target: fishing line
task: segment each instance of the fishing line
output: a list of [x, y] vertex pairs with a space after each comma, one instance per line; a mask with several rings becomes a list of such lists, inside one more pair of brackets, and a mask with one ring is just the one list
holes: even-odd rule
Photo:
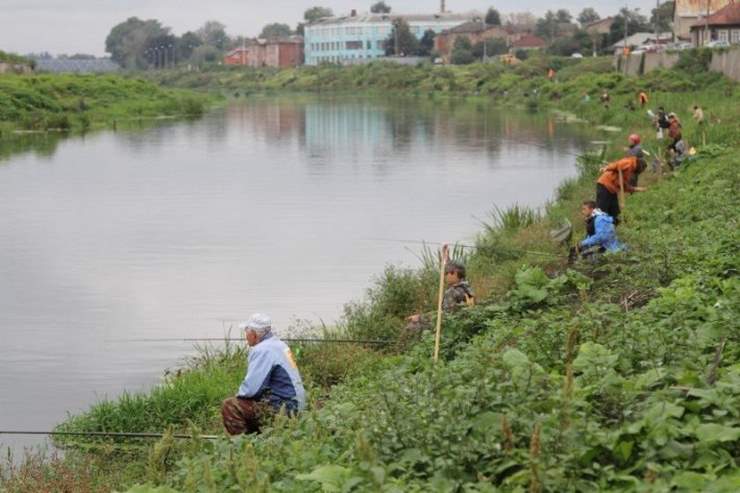
[[[459, 243], [449, 244], [453, 248], [457, 247], [466, 249], [470, 249], [498, 251], [512, 253], [526, 253], [556, 258], [562, 257], [562, 255], [554, 253], [540, 251], [510, 248], [491, 246], [478, 246]], [[441, 246], [445, 244], [445, 243], [420, 240], [398, 239], [382, 238], [369, 238], [366, 240], [371, 241], [387, 242], [405, 244], [415, 244]]]
[[[184, 343], [203, 342], [244, 342], [243, 338], [210, 338], [207, 337], [203, 338], [157, 338], [125, 339], [107, 340], [106, 343], [153, 343], [180, 342]], [[388, 345], [393, 341], [383, 340], [336, 339], [302, 338], [280, 338], [281, 341], [288, 343], [319, 343], [342, 344]]]
[[[162, 438], [166, 435], [163, 433], [153, 433], [148, 432], [140, 433], [112, 432], [73, 432], [51, 431], [35, 431], [13, 430], [0, 430], [0, 435], [46, 436], [73, 436], [113, 438]], [[176, 439], [195, 439], [199, 438], [211, 440], [215, 440], [221, 437], [214, 435], [197, 435], [199, 436], [180, 434], [173, 434], [172, 437]]]

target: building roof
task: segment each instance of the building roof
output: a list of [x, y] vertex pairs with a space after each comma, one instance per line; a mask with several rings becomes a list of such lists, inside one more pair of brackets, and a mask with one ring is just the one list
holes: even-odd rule
[[440, 34], [471, 34], [482, 33], [491, 30], [496, 30], [509, 33], [509, 31], [506, 27], [500, 26], [489, 25], [482, 21], [478, 20], [472, 20], [445, 30]]
[[[646, 44], [650, 41], [656, 41], [655, 33], [647, 32], [639, 32], [631, 35], [625, 39], [619, 41], [612, 45], [612, 48], [618, 48], [626, 46], [628, 47], [633, 46], [640, 46]], [[669, 32], [659, 33], [658, 36], [657, 41], [671, 41], [673, 38], [673, 34]]]
[[540, 48], [546, 46], [546, 41], [538, 36], [529, 33], [524, 35], [520, 38], [512, 42], [512, 48]]
[[463, 22], [472, 20], [477, 18], [481, 18], [481, 14], [477, 12], [473, 12], [457, 14], [447, 13], [401, 15], [383, 14], [375, 14], [369, 13], [352, 16], [329, 17], [320, 19], [305, 27], [312, 27], [330, 25], [337, 25], [351, 23], [376, 23], [389, 22], [397, 18], [401, 18], [409, 22], [451, 21], [456, 21]]
[[674, 7], [674, 15], [681, 17], [697, 17], [706, 15], [707, 11], [711, 12], [715, 12], [731, 3], [732, 0], [675, 0]]
[[740, 3], [735, 3], [733, 2], [722, 8], [711, 15], [698, 21], [692, 25], [692, 29], [705, 26], [706, 25], [716, 26], [721, 25], [740, 25]]

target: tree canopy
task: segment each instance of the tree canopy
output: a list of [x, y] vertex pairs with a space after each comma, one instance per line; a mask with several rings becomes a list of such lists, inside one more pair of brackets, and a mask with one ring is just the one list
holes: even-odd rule
[[589, 7], [590, 8], [584, 8], [578, 16], [577, 19], [579, 23], [583, 26], [600, 20], [600, 16], [594, 9]]
[[220, 22], [213, 20], [208, 20], [196, 33], [201, 40], [202, 43], [220, 49], [224, 49], [228, 43], [228, 37], [225, 30], [225, 25]]
[[419, 49], [419, 41], [411, 31], [408, 23], [403, 18], [397, 18], [393, 20], [393, 27], [391, 32], [386, 41], [386, 55], [415, 55]]
[[278, 38], [290, 36], [292, 33], [291, 27], [289, 25], [281, 23], [271, 23], [264, 26], [259, 36], [261, 38]]
[[674, 1], [668, 1], [663, 3], [657, 8], [652, 9], [650, 23], [654, 26], [657, 24], [659, 31], [663, 32], [672, 31], [672, 24], [674, 5]]
[[373, 13], [390, 13], [392, 9], [392, 7], [388, 5], [383, 1], [379, 1], [375, 3], [370, 7], [370, 12]]
[[334, 15], [332, 9], [330, 8], [318, 6], [315, 6], [308, 9], [304, 12], [304, 20], [308, 23], [316, 22], [317, 20], [328, 17], [332, 17]]
[[485, 23], [490, 26], [501, 26], [501, 16], [498, 10], [493, 7], [489, 8], [485, 17]]
[[158, 20], [142, 20], [136, 17], [132, 17], [113, 27], [106, 39], [106, 50], [111, 56], [112, 60], [129, 69], [140, 68], [146, 68], [149, 63], [144, 52], [154, 40], [159, 37], [169, 35], [170, 29], [163, 27]]

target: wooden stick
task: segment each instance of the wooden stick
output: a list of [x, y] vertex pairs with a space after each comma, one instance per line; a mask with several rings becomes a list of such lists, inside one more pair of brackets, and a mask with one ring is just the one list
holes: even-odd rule
[[441, 251], [440, 268], [437, 314], [435, 334], [435, 342], [433, 360], [435, 363], [438, 361], [440, 348], [442, 315], [444, 293], [445, 273], [445, 267], [447, 262], [448, 250], [448, 245], [444, 244]]
[[625, 198], [624, 181], [622, 169], [618, 169], [619, 180], [620, 188], [619, 197], [619, 201], [620, 211], [622, 215], [622, 221], [626, 223], [625, 204]]

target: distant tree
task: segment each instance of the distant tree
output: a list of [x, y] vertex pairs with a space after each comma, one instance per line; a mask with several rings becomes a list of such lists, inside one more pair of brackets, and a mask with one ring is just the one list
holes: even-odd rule
[[657, 8], [652, 9], [651, 13], [650, 24], [654, 26], [657, 25], [660, 32], [668, 32], [672, 30], [672, 23], [674, 7], [674, 1], [666, 1]]
[[522, 30], [534, 30], [537, 20], [537, 19], [534, 15], [529, 12], [521, 12], [517, 13], [511, 13], [506, 16], [506, 25], [510, 26], [515, 27]]
[[577, 19], [579, 23], [583, 26], [600, 20], [600, 16], [594, 9], [589, 7], [590, 8], [584, 8], [578, 16]]
[[169, 34], [169, 28], [163, 27], [158, 20], [142, 20], [136, 17], [132, 17], [113, 27], [106, 39], [106, 52], [110, 53], [111, 59], [126, 68], [130, 69], [147, 67], [149, 63], [144, 52], [151, 40], [160, 36]]
[[296, 27], [295, 33], [300, 36], [304, 36], [305, 32], [305, 25], [307, 25], [303, 22], [299, 22]]
[[308, 24], [315, 22], [320, 19], [334, 16], [333, 12], [331, 8], [322, 7], [318, 6], [315, 6], [308, 9], [304, 12], [304, 19]]
[[197, 34], [200, 38], [203, 44], [209, 45], [221, 50], [225, 49], [229, 41], [225, 29], [225, 25], [220, 22], [213, 20], [209, 20], [197, 31]]
[[397, 18], [393, 20], [391, 32], [385, 43], [386, 49], [386, 55], [411, 55], [417, 53], [419, 49], [419, 40], [412, 34], [408, 23], [402, 18]]
[[477, 59], [483, 59], [484, 56], [491, 57], [506, 53], [508, 52], [508, 45], [505, 39], [501, 38], [492, 38], [485, 41], [485, 44], [481, 42], [475, 44], [472, 49], [473, 56]]
[[79, 53], [75, 53], [75, 54], [69, 56], [68, 58], [72, 60], [95, 60], [96, 56], [95, 55]]
[[451, 54], [451, 62], [456, 65], [463, 65], [473, 63], [476, 59], [473, 53], [473, 48], [469, 39], [464, 36], [456, 37]]
[[578, 30], [573, 36], [565, 38], [561, 38], [554, 41], [548, 49], [548, 53], [560, 56], [570, 56], [575, 53], [589, 53], [592, 49], [592, 39], [585, 30]]
[[177, 40], [175, 36], [168, 33], [164, 33], [149, 39], [145, 47], [145, 55], [148, 65], [160, 68], [171, 66], [174, 60]]
[[370, 7], [370, 11], [371, 13], [382, 14], [386, 14], [391, 12], [392, 8], [392, 7], [388, 5], [383, 1], [379, 1], [375, 3]]
[[543, 18], [538, 19], [535, 28], [535, 34], [541, 37], [551, 41], [556, 38], [559, 32], [559, 24], [555, 13], [550, 10], [548, 10]]
[[195, 32], [189, 31], [176, 40], [177, 46], [177, 60], [181, 61], [190, 60], [194, 50], [203, 44], [203, 42], [200, 37]]
[[515, 53], [515, 57], [520, 60], [522, 61], [526, 60], [529, 56], [529, 52], [527, 50], [523, 49], [517, 49]]
[[430, 56], [434, 50], [436, 33], [430, 29], [425, 31], [419, 43], [419, 47], [416, 55], [423, 56]]
[[499, 11], [492, 7], [489, 8], [485, 17], [485, 23], [490, 26], [501, 26], [501, 17]]
[[217, 63], [221, 61], [223, 55], [222, 51], [217, 48], [213, 46], [207, 45], [202, 45], [194, 49], [191, 57], [191, 61], [198, 64], [202, 64]]
[[[622, 8], [617, 16], [615, 16], [614, 21], [611, 26], [608, 40], [609, 44], [614, 44], [627, 37], [638, 32], [652, 32], [651, 26], [648, 23], [646, 17], [641, 15], [635, 10], [630, 10]], [[627, 19], [627, 31], [626, 36], [624, 30], [625, 20], [625, 16]]]
[[556, 19], [558, 23], [570, 23], [572, 19], [572, 16], [568, 10], [564, 9], [559, 9], [556, 13]]
[[293, 33], [289, 25], [280, 23], [271, 23], [263, 27], [262, 31], [259, 36], [261, 38], [280, 38], [289, 36]]

